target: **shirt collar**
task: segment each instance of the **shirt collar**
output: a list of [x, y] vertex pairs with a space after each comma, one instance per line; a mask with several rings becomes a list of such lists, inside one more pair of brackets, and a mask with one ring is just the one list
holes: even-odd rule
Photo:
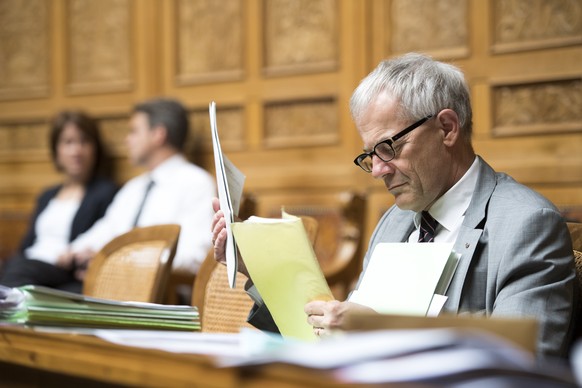
[[[429, 210], [430, 215], [437, 220], [441, 226], [450, 231], [454, 230], [462, 220], [465, 213], [469, 205], [477, 183], [480, 162], [478, 157], [477, 156], [471, 166], [461, 179], [435, 202]], [[415, 226], [418, 228], [420, 221], [420, 211], [414, 217]]]
[[183, 155], [179, 154], [176, 154], [167, 159], [155, 168], [149, 173], [150, 178], [155, 182], [158, 182], [167, 178], [171, 177], [176, 171], [180, 171], [176, 167], [185, 163], [186, 161]]

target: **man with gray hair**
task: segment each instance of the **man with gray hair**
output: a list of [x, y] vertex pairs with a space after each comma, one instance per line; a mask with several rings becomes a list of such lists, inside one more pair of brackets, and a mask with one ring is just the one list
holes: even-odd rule
[[[363, 152], [354, 161], [357, 166], [376, 179], [382, 180], [396, 203], [383, 215], [372, 236], [364, 262], [361, 280], [376, 244], [388, 242], [442, 242], [454, 244], [454, 251], [461, 255], [459, 264], [446, 294], [448, 298], [443, 308], [444, 313], [475, 314], [490, 317], [525, 317], [537, 319], [539, 323], [538, 352], [540, 356], [566, 356], [574, 330], [577, 288], [571, 242], [567, 227], [558, 210], [545, 198], [505, 174], [496, 172], [480, 157], [475, 154], [471, 143], [472, 115], [469, 89], [459, 68], [419, 54], [408, 55], [381, 62], [359, 85], [351, 97], [350, 106], [355, 124], [363, 141]], [[346, 311], [371, 309], [353, 302], [347, 301], [313, 301], [304, 306], [308, 321], [317, 336], [340, 326]], [[226, 235], [219, 205], [214, 201], [213, 239], [217, 261], [223, 261]], [[276, 331], [265, 305], [256, 299], [248, 321], [260, 328]]]

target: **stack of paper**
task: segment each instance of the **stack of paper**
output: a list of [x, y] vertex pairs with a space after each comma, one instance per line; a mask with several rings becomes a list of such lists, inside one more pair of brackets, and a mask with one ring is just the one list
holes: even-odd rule
[[196, 307], [136, 302], [123, 302], [106, 299], [95, 298], [39, 286], [25, 286], [17, 289], [12, 289], [10, 295], [22, 295], [20, 304], [4, 309], [0, 304], [0, 321], [23, 324], [34, 326], [60, 326], [106, 328], [139, 328], [175, 330], [200, 330], [199, 314]]
[[380, 330], [327, 337], [315, 343], [283, 341], [277, 348], [249, 354], [241, 358], [223, 357], [217, 359], [218, 364], [225, 367], [255, 366], [279, 364], [300, 366], [312, 370], [321, 370], [334, 376], [334, 385], [365, 386], [373, 384], [384, 386], [457, 387], [553, 387], [575, 387], [574, 378], [564, 363], [559, 360], [536, 360], [532, 354], [497, 336], [484, 332], [444, 328], [442, 329]]
[[0, 285], [0, 322], [5, 321], [11, 321], [17, 319], [23, 315], [21, 309], [22, 304], [24, 301], [25, 297], [23, 293], [17, 289], [7, 287]]

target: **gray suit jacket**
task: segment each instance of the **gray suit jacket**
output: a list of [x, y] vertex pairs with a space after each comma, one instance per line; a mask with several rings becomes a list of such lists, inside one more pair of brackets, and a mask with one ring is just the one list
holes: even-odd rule
[[[538, 353], [543, 356], [563, 356], [567, 354], [575, 324], [575, 308], [577, 297], [577, 287], [571, 242], [568, 230], [559, 212], [548, 200], [505, 174], [497, 173], [481, 159], [477, 185], [453, 250], [462, 255], [460, 261], [447, 293], [448, 299], [444, 307], [444, 312], [459, 313], [478, 313], [491, 316], [532, 317], [539, 321]], [[413, 218], [414, 212], [401, 210], [394, 205], [384, 214], [372, 236], [364, 262], [364, 273], [375, 245], [384, 242], [405, 242], [414, 229]]]

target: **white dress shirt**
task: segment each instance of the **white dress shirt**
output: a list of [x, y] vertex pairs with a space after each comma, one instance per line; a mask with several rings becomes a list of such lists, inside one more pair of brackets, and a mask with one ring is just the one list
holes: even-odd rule
[[[434, 242], [454, 243], [458, 235], [467, 210], [473, 195], [477, 181], [479, 168], [479, 158], [476, 157], [470, 168], [456, 184], [452, 187], [433, 204], [429, 210], [430, 215], [438, 221], [439, 225], [436, 229]], [[414, 218], [415, 230], [409, 237], [408, 242], [418, 242], [421, 213], [419, 211]]]
[[134, 221], [149, 181], [153, 180], [154, 184], [149, 193], [140, 216], [137, 226], [149, 226], [161, 224], [180, 224], [181, 231], [176, 254], [173, 263], [173, 269], [189, 273], [196, 273], [211, 247], [211, 223], [213, 215], [212, 198], [216, 196], [215, 180], [207, 171], [190, 163], [182, 156], [176, 155], [167, 160], [152, 171], [129, 180], [118, 192], [103, 218], [90, 229], [78, 237], [72, 244], [73, 251], [81, 251], [87, 249], [97, 251], [115, 237], [132, 229]]

